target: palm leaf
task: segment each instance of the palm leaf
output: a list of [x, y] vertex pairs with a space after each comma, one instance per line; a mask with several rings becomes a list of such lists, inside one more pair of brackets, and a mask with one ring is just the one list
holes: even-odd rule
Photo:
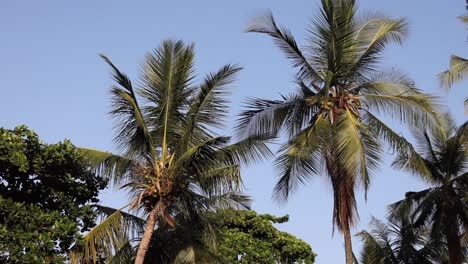
[[305, 184], [311, 175], [320, 172], [324, 162], [322, 154], [323, 150], [322, 145], [326, 142], [330, 142], [331, 126], [329, 122], [320, 114], [313, 123], [293, 138], [279, 150], [279, 154], [275, 161], [275, 168], [278, 172], [279, 178], [274, 190], [274, 196], [279, 200], [286, 201], [291, 193], [299, 186]]
[[197, 185], [206, 193], [210, 196], [213, 195], [217, 195], [224, 192], [226, 190], [239, 190], [242, 184], [242, 180], [240, 170], [240, 166], [236, 165], [229, 165], [227, 166], [223, 166], [212, 168], [202, 172], [198, 176], [197, 181]]
[[308, 38], [312, 45], [306, 46], [315, 67], [324, 77], [328, 77], [331, 84], [340, 79], [349, 77], [348, 67], [354, 58], [355, 54], [354, 27], [354, 18], [356, 11], [355, 1], [341, 1], [323, 0], [320, 12], [315, 16], [309, 29], [309, 36]]
[[381, 149], [380, 144], [371, 136], [370, 128], [361, 123], [357, 118], [350, 110], [346, 110], [339, 118], [336, 125], [337, 134], [336, 139], [337, 148], [336, 150], [338, 163], [343, 166], [348, 173], [358, 175], [367, 193], [370, 180], [370, 173], [376, 169], [381, 159], [380, 155]]
[[450, 61], [450, 68], [438, 75], [441, 86], [445, 89], [449, 89], [450, 88], [456, 83], [462, 80], [467, 78], [468, 74], [468, 60], [464, 58], [454, 55], [452, 55]]
[[[291, 60], [294, 67], [298, 67], [299, 71], [298, 75], [302, 80], [306, 80], [314, 84], [321, 81], [322, 77], [316, 72], [302, 53], [290, 31], [284, 28], [278, 27], [271, 11], [265, 11], [258, 14], [258, 15], [252, 18], [246, 29], [247, 32], [254, 32], [266, 34], [273, 38], [277, 46], [286, 54], [287, 58]], [[319, 89], [316, 85], [316, 90], [319, 91]]]
[[408, 23], [403, 19], [389, 19], [381, 16], [380, 18], [373, 17], [360, 25], [355, 36], [357, 43], [359, 47], [358, 58], [350, 71], [360, 73], [372, 70], [372, 66], [376, 63], [379, 62], [380, 56], [384, 48], [390, 43], [395, 43], [402, 44], [403, 40], [404, 40], [408, 30]]
[[368, 111], [365, 111], [363, 117], [363, 121], [368, 127], [372, 128], [372, 133], [376, 134], [376, 137], [387, 144], [392, 150], [397, 152], [399, 154], [392, 165], [399, 168], [404, 168], [414, 174], [420, 175], [422, 177], [428, 179], [432, 179], [432, 174], [425, 162], [425, 161], [414, 148], [411, 143], [402, 136], [398, 134], [378, 118]]
[[379, 114], [385, 114], [410, 126], [411, 127], [418, 127], [423, 124], [429, 127], [435, 131], [442, 129], [441, 118], [440, 120], [438, 111], [435, 107], [435, 97], [424, 94], [403, 95], [375, 94], [363, 94], [364, 98], [369, 110], [374, 111]]
[[175, 153], [181, 153], [185, 152], [186, 148], [190, 147], [189, 144], [194, 138], [196, 143], [207, 136], [196, 137], [200, 130], [206, 130], [208, 125], [209, 126], [219, 127], [223, 125], [223, 120], [226, 116], [224, 112], [227, 102], [226, 96], [228, 95], [227, 87], [235, 80], [235, 76], [241, 69], [241, 67], [228, 64], [223, 67], [215, 73], [207, 75], [198, 92], [190, 102], [189, 105], [187, 122], [184, 128], [183, 135], [180, 141], [177, 145], [178, 147]]
[[111, 258], [115, 251], [119, 250], [128, 240], [124, 231], [125, 230], [124, 219], [120, 210], [118, 210], [105, 219], [86, 234], [83, 238], [83, 249], [74, 253], [78, 256], [80, 256], [80, 260], [85, 263], [91, 262], [96, 263], [101, 256], [101, 254], [107, 258]]
[[132, 245], [131, 241], [128, 241], [128, 242], [115, 252], [115, 254], [105, 263], [112, 264], [129, 264], [134, 262], [134, 257], [136, 253], [135, 249]]
[[385, 250], [374, 236], [366, 231], [362, 231], [356, 235], [360, 237], [364, 244], [360, 257], [361, 264], [375, 264], [382, 263], [382, 261], [385, 257]]
[[222, 148], [230, 139], [229, 137], [214, 137], [208, 139], [201, 143], [193, 147], [188, 149], [185, 153], [180, 154], [180, 155], [172, 164], [169, 169], [169, 173], [173, 173], [175, 174], [183, 170], [190, 169], [194, 170], [191, 173], [197, 174], [201, 171], [208, 166], [211, 167], [218, 162], [217, 158], [215, 155], [216, 151]]
[[[297, 113], [296, 109], [302, 109], [301, 105], [305, 103], [305, 99], [294, 96], [283, 101], [279, 100], [269, 100], [254, 98], [249, 99], [246, 103], [247, 109], [241, 113], [237, 123], [236, 129], [241, 137], [256, 135], [264, 135], [266, 134], [277, 135], [288, 121], [292, 124], [299, 123], [307, 118], [294, 114]], [[304, 111], [303, 113], [308, 113], [308, 111]], [[296, 123], [292, 121], [296, 119]]]
[[194, 49], [193, 45], [186, 46], [182, 41], [176, 41], [168, 40], [163, 42], [159, 48], [147, 56], [146, 62], [142, 70], [142, 80], [144, 80], [145, 86], [140, 93], [146, 100], [155, 105], [146, 107], [145, 111], [150, 118], [153, 129], [152, 133], [160, 134], [156, 136], [160, 141], [162, 154], [161, 158], [163, 163], [167, 163], [168, 147], [177, 140], [177, 135], [181, 136], [179, 131], [181, 123], [185, 120], [181, 112], [187, 105], [187, 98], [194, 91], [190, 87], [193, 76], [193, 65]]
[[239, 210], [250, 210], [251, 208], [252, 199], [247, 195], [238, 192], [232, 191], [221, 194], [211, 196], [208, 203], [212, 208], [221, 209], [227, 209], [231, 208]]
[[82, 148], [78, 148], [79, 152], [84, 156], [92, 170], [103, 177], [110, 180], [110, 184], [116, 187], [121, 187], [121, 184], [133, 176], [132, 172], [139, 166], [138, 163], [128, 158], [122, 156], [116, 155], [110, 152], [106, 152], [93, 149], [89, 148], [84, 148], [80, 147]]
[[258, 134], [256, 135], [250, 136], [228, 145], [221, 148], [216, 152], [216, 154], [218, 161], [224, 163], [232, 165], [244, 165], [246, 166], [257, 163], [269, 158], [274, 157], [271, 151], [268, 147], [268, 143], [272, 142], [273, 135], [269, 134]]
[[385, 70], [375, 71], [367, 77], [367, 78], [364, 82], [360, 83], [354, 88], [351, 90], [364, 94], [368, 94], [399, 95], [410, 95], [419, 94], [420, 92], [415, 85], [414, 81], [406, 74], [396, 69], [392, 68], [393, 69]]
[[101, 57], [114, 69], [113, 76], [114, 78], [121, 87], [113, 87], [111, 90], [112, 100], [112, 110], [110, 113], [117, 121], [115, 127], [117, 131], [114, 140], [120, 150], [125, 150], [130, 154], [139, 153], [142, 149], [146, 152], [150, 153], [156, 159], [156, 152], [145, 121], [136, 97], [132, 84], [126, 75], [119, 71], [117, 67], [105, 56], [101, 54]]

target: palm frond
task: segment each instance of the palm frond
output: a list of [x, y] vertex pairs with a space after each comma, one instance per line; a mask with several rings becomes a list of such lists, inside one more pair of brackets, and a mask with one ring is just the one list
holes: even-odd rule
[[182, 170], [186, 170], [188, 169], [193, 170], [189, 173], [197, 174], [202, 171], [207, 167], [211, 167], [218, 162], [217, 158], [215, 155], [216, 151], [222, 148], [225, 144], [229, 142], [230, 137], [214, 137], [208, 139], [201, 143], [193, 147], [188, 149], [185, 153], [180, 154], [180, 155], [172, 164], [169, 169], [171, 174], [172, 173], [176, 174]]
[[460, 16], [458, 17], [464, 24], [468, 25], [468, 15], [463, 15], [465, 16]]
[[[238, 119], [236, 129], [241, 137], [270, 134], [276, 136], [287, 123], [294, 125], [306, 119], [300, 115], [296, 115], [298, 109], [303, 109], [301, 106], [306, 103], [304, 99], [293, 95], [285, 100], [270, 100], [255, 98], [250, 98], [246, 103], [247, 110], [243, 111]], [[307, 110], [302, 113], [307, 114]]]
[[336, 139], [337, 149], [335, 150], [337, 154], [336, 158], [340, 165], [344, 167], [348, 174], [359, 176], [358, 180], [362, 183], [366, 192], [369, 186], [371, 173], [375, 171], [381, 160], [381, 147], [378, 141], [372, 136], [371, 129], [359, 121], [359, 120], [350, 110], [346, 110], [338, 119], [336, 125], [337, 134]]
[[181, 41], [166, 40], [152, 53], [147, 55], [146, 61], [141, 70], [141, 78], [145, 85], [141, 91], [141, 94], [151, 105], [145, 108], [146, 115], [150, 117], [149, 121], [151, 125], [153, 134], [160, 134], [153, 136], [160, 140], [162, 162], [166, 164], [168, 153], [168, 147], [178, 139], [174, 135], [180, 134], [180, 125], [185, 119], [181, 112], [187, 106], [189, 96], [194, 92], [190, 86], [193, 79], [193, 69], [194, 49], [193, 45], [186, 45]]
[[134, 258], [136, 253], [136, 251], [134, 247], [131, 242], [133, 241], [128, 241], [128, 242], [115, 252], [115, 254], [105, 263], [112, 264], [129, 264], [134, 262]]
[[402, 44], [408, 32], [408, 25], [405, 19], [391, 19], [380, 16], [379, 18], [375, 17], [371, 17], [368, 21], [362, 22], [358, 27], [355, 36], [358, 47], [358, 57], [355, 63], [351, 69], [351, 72], [359, 73], [361, 74], [370, 70], [372, 71], [375, 64], [381, 60], [381, 54], [386, 46], [390, 43]]
[[247, 32], [253, 32], [266, 34], [273, 38], [275, 43], [285, 54], [287, 58], [291, 60], [293, 67], [299, 68], [298, 75], [302, 80], [306, 80], [314, 84], [322, 81], [322, 77], [310, 64], [306, 57], [302, 53], [299, 47], [291, 33], [288, 29], [282, 28], [277, 25], [275, 20], [271, 11], [267, 10], [268, 11], [261, 12], [256, 16], [252, 18], [246, 29]]
[[117, 210], [88, 232], [83, 238], [82, 248], [75, 249], [74, 252], [75, 258], [79, 261], [76, 263], [95, 263], [103, 256], [107, 258], [111, 258], [113, 254], [121, 248], [128, 240], [125, 230], [126, 229], [124, 217], [120, 210]]
[[404, 214], [387, 219], [387, 224], [373, 218], [371, 222], [371, 231], [363, 231], [358, 234], [364, 243], [361, 253], [361, 260], [363, 264], [374, 264], [387, 263], [391, 264], [408, 263], [429, 264], [440, 261], [437, 251], [429, 241], [425, 229], [416, 228], [411, 221], [408, 214]]
[[420, 93], [419, 89], [415, 85], [414, 81], [405, 73], [398, 70], [394, 68], [386, 70], [375, 71], [371, 74], [369, 74], [367, 78], [363, 83], [359, 83], [357, 87], [353, 88], [354, 91], [364, 94], [370, 93], [371, 94], [396, 95], [412, 95]]
[[382, 260], [385, 259], [385, 251], [386, 251], [375, 237], [370, 233], [364, 230], [357, 234], [361, 239], [364, 245], [363, 246], [360, 257], [361, 264], [375, 264], [382, 263]]
[[128, 237], [139, 237], [137, 236], [144, 232], [144, 226], [146, 225], [146, 221], [140, 217], [123, 211], [122, 209], [117, 209], [105, 206], [99, 205], [96, 208], [98, 213], [101, 217], [106, 218], [110, 216], [118, 211], [122, 216], [125, 222], [126, 227], [125, 231], [127, 232]]
[[392, 164], [395, 167], [409, 171], [414, 174], [420, 175], [423, 178], [428, 179], [432, 179], [432, 174], [426, 164], [424, 159], [420, 155], [414, 148], [410, 142], [406, 140], [403, 136], [397, 133], [389, 127], [383, 122], [371, 113], [366, 110], [363, 116], [363, 121], [368, 127], [372, 128], [372, 133], [374, 133], [378, 139], [384, 142], [394, 151], [398, 153], [398, 156]]
[[[323, 0], [320, 12], [315, 16], [309, 29], [309, 36], [308, 38], [311, 43], [307, 48], [314, 66], [321, 72], [330, 78], [330, 83], [334, 84], [338, 79], [349, 77], [349, 66], [355, 55], [354, 26], [354, 18], [356, 11], [355, 1], [339, 1]], [[333, 78], [329, 77], [333, 74]]]
[[327, 144], [324, 142], [331, 142], [329, 137], [332, 133], [331, 124], [320, 114], [313, 123], [293, 138], [286, 144], [282, 146], [275, 161], [275, 170], [278, 172], [279, 178], [274, 190], [274, 197], [280, 201], [286, 201], [291, 193], [299, 186], [305, 184], [311, 175], [320, 172], [324, 162], [322, 154], [323, 149], [321, 144]]
[[127, 91], [131, 93], [133, 93], [133, 87], [131, 82], [130, 79], [115, 66], [108, 57], [103, 54], [100, 54], [100, 56], [113, 70], [112, 78], [123, 88]]
[[441, 87], [445, 89], [449, 89], [456, 83], [468, 77], [468, 59], [463, 58], [455, 55], [452, 55], [450, 61], [450, 65], [449, 69], [439, 74], [438, 76], [440, 83]]
[[237, 74], [242, 68], [236, 65], [227, 64], [217, 71], [216, 73], [208, 74], [200, 87], [199, 92], [192, 101], [188, 114], [193, 120], [193, 122], [214, 126], [222, 126], [223, 120], [226, 116], [224, 112], [228, 102], [227, 97], [230, 94], [228, 90], [229, 86], [234, 82]]
[[442, 127], [439, 110], [437, 108], [436, 97], [425, 94], [414, 94], [410, 95], [396, 94], [369, 94], [371, 93], [363, 95], [369, 111], [374, 111], [379, 114], [385, 114], [413, 128], [417, 128], [423, 125], [435, 131], [442, 130]]
[[258, 134], [256, 135], [250, 136], [228, 145], [223, 147], [216, 152], [217, 159], [222, 163], [233, 165], [244, 165], [246, 166], [257, 163], [269, 158], [273, 157], [273, 154], [269, 148], [268, 143], [272, 142], [273, 135], [269, 134]]
[[239, 165], [230, 165], [226, 166], [221, 166], [209, 169], [200, 173], [197, 178], [197, 185], [202, 189], [204, 193], [208, 194], [209, 196], [216, 195], [223, 193], [227, 190], [232, 190], [239, 191], [242, 184], [242, 180]]
[[106, 152], [93, 149], [89, 148], [85, 148], [79, 147], [78, 150], [85, 158], [89, 165], [91, 169], [101, 176], [105, 178], [110, 180], [110, 184], [115, 187], [121, 187], [121, 184], [134, 175], [132, 175], [133, 170], [139, 166], [138, 163], [128, 158], [114, 154], [110, 152]]
[[151, 137], [150, 137], [147, 125], [143, 116], [132, 85], [128, 77], [124, 74], [105, 56], [101, 54], [101, 57], [114, 69], [113, 77], [120, 86], [111, 88], [112, 102], [112, 109], [110, 113], [112, 117], [116, 120], [115, 125], [116, 133], [114, 139], [119, 149], [125, 151], [130, 154], [139, 153], [142, 151], [149, 153], [155, 158], [156, 154]]
[[203, 83], [200, 87], [197, 94], [190, 100], [187, 115], [187, 120], [183, 129], [183, 133], [182, 137], [177, 145], [176, 153], [183, 153], [186, 149], [190, 147], [190, 142], [195, 141], [195, 144], [209, 135], [201, 136], [197, 136], [200, 130], [204, 131], [208, 129], [208, 127], [219, 127], [223, 126], [223, 120], [226, 116], [225, 110], [228, 102], [227, 97], [230, 94], [228, 90], [229, 85], [235, 80], [235, 76], [242, 68], [235, 65], [227, 64], [220, 69], [215, 73], [206, 75]]
[[251, 197], [247, 195], [238, 192], [233, 191], [229, 192], [225, 192], [225, 193], [209, 197], [211, 202], [208, 204], [211, 204], [212, 208], [221, 209], [230, 209], [228, 208], [239, 210], [250, 210], [252, 201]]

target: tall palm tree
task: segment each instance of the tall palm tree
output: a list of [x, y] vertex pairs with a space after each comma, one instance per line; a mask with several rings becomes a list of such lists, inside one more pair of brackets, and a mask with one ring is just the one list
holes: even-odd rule
[[[246, 202], [246, 197], [240, 194], [241, 178], [239, 165], [258, 161], [270, 153], [263, 135], [246, 138], [232, 144], [229, 137], [217, 135], [212, 129], [223, 127], [226, 114], [228, 89], [240, 67], [233, 65], [226, 65], [216, 72], [205, 77], [202, 83], [197, 86], [194, 82], [194, 47], [179, 41], [166, 40], [152, 53], [147, 55], [140, 72], [140, 78], [136, 89], [132, 83], [107, 57], [101, 56], [112, 67], [114, 80], [118, 83], [111, 90], [112, 109], [110, 113], [115, 121], [115, 134], [114, 141], [121, 155], [87, 148], [80, 149], [89, 160], [92, 167], [110, 180], [110, 184], [128, 190], [131, 199], [128, 208], [144, 219], [144, 229], [135, 236], [140, 238], [135, 260], [136, 264], [143, 264], [155, 229], [165, 226], [177, 227], [177, 218], [190, 219], [204, 211], [217, 209], [217, 207], [230, 206], [235, 202]], [[109, 258], [127, 244], [132, 233], [139, 230], [133, 224], [139, 221], [130, 214], [126, 214], [121, 210], [116, 210], [85, 236], [82, 259], [96, 261], [100, 253]]]
[[419, 152], [423, 162], [415, 161], [413, 157], [409, 157], [405, 155], [399, 155], [394, 164], [398, 168], [420, 176], [426, 180], [430, 187], [421, 191], [407, 193], [405, 199], [392, 205], [394, 212], [399, 213], [403, 211], [414, 210], [412, 216], [415, 220], [415, 226], [430, 226], [430, 238], [434, 243], [445, 244], [448, 252], [449, 264], [460, 264], [467, 260], [468, 238], [468, 158], [467, 154], [468, 122], [458, 128], [450, 121], [446, 133], [438, 133], [414, 132], [419, 144]]
[[[447, 70], [439, 74], [439, 79], [441, 86], [445, 89], [450, 89], [456, 83], [468, 77], [468, 59], [456, 55], [452, 55], [450, 61], [450, 68]], [[464, 23], [464, 24], [468, 26], [468, 16], [462, 16], [458, 18]], [[465, 98], [465, 112], [468, 113], [468, 98]]]
[[407, 30], [407, 25], [404, 19], [391, 19], [379, 13], [371, 13], [360, 16], [356, 14], [356, 4], [354, 0], [322, 0], [321, 9], [311, 24], [307, 45], [300, 49], [290, 31], [278, 25], [270, 11], [256, 16], [246, 30], [269, 35], [290, 60], [298, 72], [295, 76], [297, 91], [279, 100], [272, 100], [253, 98], [248, 101], [248, 109], [242, 113], [238, 125], [240, 135], [259, 135], [267, 132], [275, 135], [284, 130], [290, 139], [283, 145], [276, 160], [276, 168], [280, 177], [274, 190], [278, 198], [284, 201], [299, 186], [304, 184], [313, 175], [326, 174], [332, 186], [334, 203], [333, 214], [333, 224], [344, 234], [346, 255], [346, 263], [352, 264], [352, 250], [350, 229], [357, 221], [355, 190], [359, 184], [367, 191], [372, 173], [377, 167], [381, 159], [381, 141], [387, 142], [398, 151], [412, 151], [412, 147], [407, 141], [378, 118], [378, 114], [385, 114], [403, 122], [411, 127], [426, 125], [436, 127], [437, 112], [434, 108], [431, 96], [421, 93], [407, 76], [397, 70], [380, 70], [376, 67], [382, 59], [382, 53], [385, 47], [392, 42], [402, 43]]
[[360, 260], [355, 263], [366, 264], [425, 264], [442, 263], [437, 261], [440, 249], [432, 245], [427, 235], [426, 229], [422, 228], [416, 228], [407, 214], [401, 214], [397, 216], [388, 217], [388, 224], [376, 219], [372, 219], [370, 231], [363, 231], [358, 234], [364, 244], [360, 254]]

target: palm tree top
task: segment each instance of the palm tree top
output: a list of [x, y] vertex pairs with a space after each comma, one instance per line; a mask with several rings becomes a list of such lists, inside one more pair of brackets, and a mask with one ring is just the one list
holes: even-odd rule
[[[115, 122], [115, 130], [114, 141], [121, 154], [115, 154], [88, 148], [81, 148], [82, 153], [88, 158], [91, 167], [108, 179], [113, 186], [126, 189], [132, 197], [127, 207], [147, 221], [135, 262], [140, 264], [148, 248], [154, 228], [164, 226], [175, 228], [179, 219], [190, 219], [204, 211], [214, 210], [220, 207], [248, 207], [249, 197], [240, 193], [242, 186], [240, 166], [259, 161], [272, 154], [267, 146], [269, 135], [261, 135], [242, 138], [234, 143], [229, 136], [219, 136], [213, 129], [223, 127], [226, 117], [229, 89], [241, 68], [235, 65], [227, 64], [214, 73], [207, 74], [201, 83], [195, 84], [193, 45], [180, 41], [166, 40], [156, 49], [147, 55], [140, 69], [139, 79], [136, 85], [105, 56], [100, 55], [112, 69], [112, 76], [117, 84], [110, 89], [112, 108], [110, 114]], [[96, 260], [96, 255], [99, 249], [109, 257], [131, 238], [135, 238], [134, 228], [127, 227], [126, 215], [120, 209], [111, 214], [99, 225], [85, 236], [85, 257]], [[123, 231], [124, 235], [117, 233]]]
[[375, 170], [379, 160], [380, 145], [370, 138], [379, 138], [395, 149], [413, 149], [407, 141], [380, 120], [380, 116], [387, 116], [412, 127], [428, 126], [434, 129], [440, 129], [438, 103], [435, 96], [422, 93], [408, 75], [394, 68], [386, 69], [379, 69], [385, 47], [392, 43], [401, 44], [406, 38], [408, 25], [405, 19], [394, 19], [377, 12], [359, 14], [354, 0], [322, 0], [322, 6], [310, 25], [306, 45], [300, 47], [289, 30], [279, 25], [270, 11], [264, 11], [253, 17], [247, 26], [245, 31], [265, 34], [271, 37], [297, 71], [295, 75], [296, 91], [277, 100], [250, 98], [247, 102], [247, 108], [238, 120], [237, 128], [240, 135], [250, 135], [270, 133], [276, 135], [284, 130], [291, 141], [282, 148], [283, 154], [278, 158], [277, 168], [282, 176], [275, 191], [281, 199], [286, 198], [298, 186], [304, 184], [310, 174], [322, 174], [324, 163], [314, 153], [319, 147], [319, 142], [330, 142], [335, 141], [340, 163], [349, 171], [359, 172], [360, 181], [367, 190], [370, 171]]
[[444, 133], [433, 132], [429, 133], [422, 131], [415, 132], [415, 137], [418, 142], [418, 153], [421, 157], [417, 159], [412, 156], [399, 154], [393, 166], [423, 177], [429, 186], [424, 190], [407, 192], [404, 199], [390, 206], [392, 215], [406, 215], [410, 217], [416, 229], [426, 229], [431, 247], [435, 250], [436, 256], [440, 261], [447, 258], [450, 260], [442, 263], [449, 263], [462, 264], [468, 253], [467, 241], [468, 219], [468, 205], [466, 201], [468, 185], [468, 176], [467, 167], [468, 163], [467, 148], [468, 123], [466, 122], [458, 128], [452, 120], [448, 118]]

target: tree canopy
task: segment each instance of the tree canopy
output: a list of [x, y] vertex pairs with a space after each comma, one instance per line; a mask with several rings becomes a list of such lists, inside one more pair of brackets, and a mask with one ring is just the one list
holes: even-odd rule
[[71, 246], [80, 244], [81, 238], [80, 233], [88, 230], [94, 225], [95, 213], [92, 206], [98, 202], [97, 195], [106, 185], [103, 180], [87, 170], [86, 164], [71, 142], [67, 140], [54, 144], [46, 144], [40, 141], [36, 133], [25, 126], [18, 126], [12, 130], [0, 128], [0, 262], [5, 263], [63, 263]]
[[222, 210], [211, 215], [212, 220], [220, 235], [220, 241], [214, 254], [218, 256], [222, 263], [240, 263], [244, 264], [263, 263], [303, 263], [307, 264], [314, 263], [315, 258], [315, 254], [307, 243], [286, 232], [279, 231], [274, 225], [288, 222], [289, 216], [278, 217], [267, 214], [258, 214], [254, 211], [242, 210]]

